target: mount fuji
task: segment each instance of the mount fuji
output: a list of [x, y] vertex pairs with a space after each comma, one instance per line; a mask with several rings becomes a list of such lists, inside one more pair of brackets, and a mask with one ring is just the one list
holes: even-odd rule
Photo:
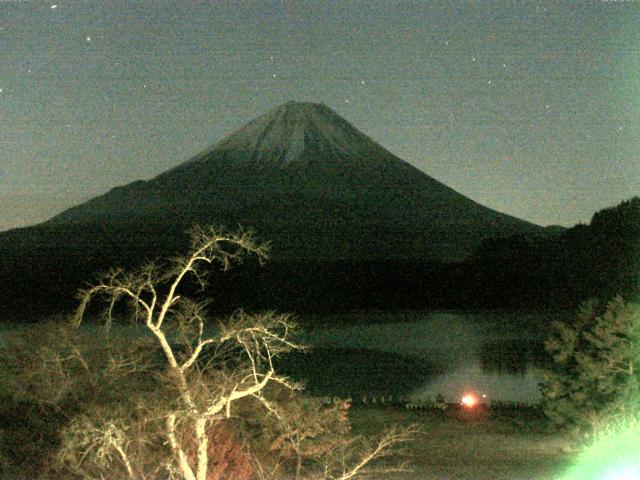
[[390, 153], [331, 109], [321, 104], [288, 102], [259, 117], [196, 156], [150, 180], [133, 182], [69, 209], [43, 223], [34, 226], [0, 233], [0, 282], [22, 292], [36, 284], [46, 285], [45, 291], [61, 291], [86, 280], [89, 275], [116, 265], [131, 265], [143, 259], [171, 255], [187, 246], [184, 231], [195, 223], [233, 228], [240, 226], [255, 230], [258, 240], [271, 242], [271, 260], [320, 262], [335, 261], [378, 262], [382, 261], [419, 262], [447, 262], [463, 260], [486, 238], [517, 234], [528, 236], [542, 234], [543, 228], [478, 204]]
[[100, 224], [104, 226], [130, 224], [146, 229], [154, 225], [189, 225], [193, 223], [251, 227], [260, 238], [272, 242], [273, 256], [296, 258], [429, 258], [447, 261], [462, 259], [487, 237], [515, 234], [535, 234], [540, 227], [479, 205], [393, 155], [326, 106], [318, 104], [289, 102], [257, 118], [236, 132], [182, 164], [148, 181], [140, 181], [118, 188], [64, 212], [41, 226]]

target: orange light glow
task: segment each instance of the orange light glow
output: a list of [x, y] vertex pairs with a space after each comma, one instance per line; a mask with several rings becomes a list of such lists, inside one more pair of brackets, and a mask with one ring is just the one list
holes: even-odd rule
[[477, 399], [474, 395], [470, 394], [466, 394], [462, 397], [461, 402], [461, 404], [467, 408], [471, 408], [477, 403]]

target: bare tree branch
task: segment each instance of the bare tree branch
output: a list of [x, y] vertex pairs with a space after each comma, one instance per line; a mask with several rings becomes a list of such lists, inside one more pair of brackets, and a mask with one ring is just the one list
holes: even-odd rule
[[[77, 326], [82, 320], [89, 302], [95, 297], [107, 298], [106, 323], [111, 324], [115, 306], [121, 297], [130, 301], [136, 318], [142, 310], [145, 327], [156, 340], [165, 357], [170, 375], [174, 382], [186, 411], [169, 413], [165, 418], [166, 436], [179, 472], [186, 480], [206, 480], [208, 463], [207, 455], [208, 447], [207, 426], [220, 418], [221, 411], [227, 417], [231, 417], [231, 407], [234, 402], [249, 397], [259, 398], [267, 409], [274, 409], [260, 393], [272, 379], [287, 386], [287, 380], [276, 376], [272, 361], [273, 356], [298, 346], [289, 338], [291, 329], [288, 317], [272, 314], [251, 317], [239, 311], [227, 325], [221, 326], [217, 335], [205, 338], [203, 306], [180, 297], [179, 290], [187, 275], [191, 275], [202, 288], [205, 284], [207, 271], [200, 267], [218, 263], [224, 271], [248, 253], [255, 254], [261, 262], [266, 257], [266, 247], [255, 244], [249, 233], [228, 234], [219, 230], [196, 227], [191, 231], [192, 242], [190, 252], [174, 261], [173, 269], [162, 275], [154, 264], [149, 264], [129, 274], [117, 269], [101, 278], [99, 283], [81, 292], [81, 301], [75, 316]], [[213, 356], [234, 352], [226, 343], [237, 345], [242, 348], [248, 369], [239, 368], [227, 388], [209, 388], [202, 374], [192, 372], [206, 347], [214, 347]], [[190, 425], [196, 441], [195, 464], [191, 464], [177, 434], [177, 422], [181, 418]], [[186, 355], [179, 353], [181, 359], [169, 339], [165, 326], [170, 318], [177, 324], [178, 338], [186, 349]], [[115, 369], [127, 368], [127, 362], [118, 361], [111, 366]]]

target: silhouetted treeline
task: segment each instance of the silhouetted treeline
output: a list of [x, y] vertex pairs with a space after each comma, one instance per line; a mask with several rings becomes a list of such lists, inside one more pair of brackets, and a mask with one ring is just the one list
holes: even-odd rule
[[487, 306], [515, 306], [520, 305], [574, 307], [582, 301], [592, 297], [609, 299], [618, 294], [629, 300], [637, 299], [640, 291], [640, 197], [635, 197], [614, 207], [601, 210], [594, 215], [589, 225], [579, 224], [556, 235], [531, 239], [516, 237], [487, 240], [465, 264], [470, 279], [468, 297], [486, 302]]
[[[242, 307], [250, 310], [273, 309], [296, 312], [315, 312], [357, 309], [456, 308], [573, 308], [585, 299], [596, 296], [604, 300], [618, 294], [629, 300], [637, 298], [640, 291], [640, 198], [636, 197], [596, 213], [589, 225], [578, 225], [569, 229], [553, 229], [546, 235], [533, 238], [520, 236], [487, 239], [465, 262], [447, 264], [418, 260], [359, 261], [338, 259], [320, 260], [288, 260], [275, 258], [263, 266], [250, 259], [228, 272], [213, 272], [208, 291], [214, 310], [227, 311]], [[78, 288], [94, 280], [97, 274], [115, 265], [132, 266], [142, 261], [169, 257], [186, 245], [185, 225], [141, 225], [110, 225], [108, 234], [101, 225], [59, 226], [6, 232], [0, 245], [0, 275], [2, 320], [11, 320], [13, 313], [68, 310], [77, 305], [73, 295]]]
[[174, 255], [177, 250], [187, 245], [188, 238], [185, 232], [185, 226], [165, 225], [161, 227], [141, 223], [134, 226], [129, 224], [97, 224], [43, 225], [4, 232], [0, 238], [0, 286], [1, 290], [0, 311], [1, 319], [11, 320], [11, 315], [32, 314], [67, 311], [77, 305], [76, 294], [78, 289], [94, 282], [98, 275], [114, 267], [131, 267], [147, 261]]

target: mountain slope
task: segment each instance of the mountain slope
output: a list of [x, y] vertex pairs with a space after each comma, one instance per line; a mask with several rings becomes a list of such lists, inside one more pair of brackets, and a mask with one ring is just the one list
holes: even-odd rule
[[261, 239], [272, 241], [274, 257], [299, 258], [334, 258], [365, 259], [380, 258], [458, 260], [466, 256], [486, 237], [511, 234], [535, 234], [541, 231], [540, 227], [486, 208], [461, 195], [391, 154], [327, 107], [319, 104], [289, 102], [254, 120], [238, 131], [184, 163], [149, 181], [134, 182], [62, 213], [42, 225], [48, 227], [97, 224], [105, 225], [186, 226], [195, 222], [206, 224], [241, 225], [255, 229]]

